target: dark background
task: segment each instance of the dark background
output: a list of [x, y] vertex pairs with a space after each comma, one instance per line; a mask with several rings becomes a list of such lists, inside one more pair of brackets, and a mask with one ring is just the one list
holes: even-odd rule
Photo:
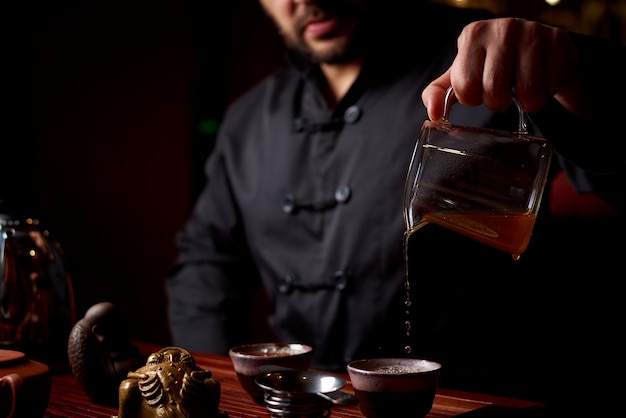
[[[174, 236], [186, 219], [203, 181], [202, 165], [213, 144], [214, 135], [227, 104], [283, 61], [282, 44], [255, 0], [202, 1], [196, 0], [69, 0], [52, 2], [40, 1], [11, 6], [4, 19], [11, 25], [2, 43], [5, 54], [1, 96], [5, 110], [0, 159], [0, 198], [39, 218], [63, 246], [75, 288], [78, 319], [92, 304], [107, 300], [121, 307], [131, 338], [167, 345], [168, 341], [163, 281], [175, 257]], [[488, 7], [502, 13], [541, 18], [583, 32], [624, 40], [625, 1], [564, 1], [562, 5], [550, 8], [540, 1], [517, 2], [477, 1], [453, 4]]]
[[9, 57], [2, 65], [10, 72], [3, 77], [2, 88], [5, 128], [2, 138], [0, 198], [3, 206], [40, 219], [64, 250], [75, 289], [78, 319], [96, 302], [111, 301], [122, 309], [131, 338], [166, 344], [168, 340], [163, 281], [175, 257], [174, 238], [187, 216], [203, 182], [202, 165], [211, 148], [222, 113], [229, 102], [283, 60], [282, 46], [256, 0], [217, 1], [145, 0], [71, 0], [14, 5], [7, 17], [13, 22], [9, 40], [2, 42]]

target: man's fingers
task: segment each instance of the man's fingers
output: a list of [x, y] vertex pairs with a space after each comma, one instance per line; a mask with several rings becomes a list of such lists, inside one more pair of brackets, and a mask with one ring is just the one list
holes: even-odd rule
[[428, 85], [422, 92], [422, 100], [427, 110], [429, 119], [433, 121], [436, 121], [441, 119], [443, 115], [443, 108], [446, 92], [450, 85], [450, 70], [447, 71]]

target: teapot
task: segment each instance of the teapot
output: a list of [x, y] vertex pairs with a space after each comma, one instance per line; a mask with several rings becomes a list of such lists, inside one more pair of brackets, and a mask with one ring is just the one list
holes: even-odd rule
[[23, 352], [0, 349], [0, 418], [27, 418], [42, 417], [47, 409], [51, 388], [52, 378], [50, 368], [44, 364], [27, 358]]

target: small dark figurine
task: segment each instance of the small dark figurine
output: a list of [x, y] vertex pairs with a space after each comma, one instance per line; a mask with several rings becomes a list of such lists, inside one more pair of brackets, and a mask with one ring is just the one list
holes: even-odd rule
[[212, 377], [212, 373], [197, 366], [194, 359], [188, 351], [177, 347], [166, 347], [157, 352], [150, 355], [145, 366], [133, 372], [128, 372], [128, 378], [119, 385], [119, 418], [227, 418], [227, 412], [218, 410], [220, 399], [220, 382]]
[[70, 333], [68, 344], [68, 355], [72, 372], [90, 400], [95, 403], [112, 406], [118, 406], [119, 384], [126, 378], [129, 371], [133, 371], [144, 364], [145, 359], [127, 337], [120, 312], [112, 303], [104, 302], [94, 305], [87, 311], [84, 317], [75, 324]]

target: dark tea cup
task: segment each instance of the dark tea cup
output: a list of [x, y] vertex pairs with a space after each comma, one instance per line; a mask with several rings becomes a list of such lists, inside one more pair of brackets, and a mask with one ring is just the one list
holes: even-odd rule
[[349, 363], [347, 369], [354, 392], [359, 401], [359, 407], [365, 418], [396, 418], [405, 416], [415, 418], [424, 418], [432, 408], [442, 365], [436, 362], [423, 359], [397, 358], [379, 358], [372, 359], [355, 360]]
[[234, 347], [229, 350], [229, 355], [232, 361], [238, 379], [242, 387], [251, 397], [257, 404], [264, 404], [264, 391], [255, 383], [255, 379], [265, 371], [260, 369], [261, 366], [275, 366], [302, 370], [306, 370], [310, 367], [313, 351], [313, 347], [306, 345], [297, 343], [277, 342], [269, 342], [265, 343], [259, 343], [242, 345]]

